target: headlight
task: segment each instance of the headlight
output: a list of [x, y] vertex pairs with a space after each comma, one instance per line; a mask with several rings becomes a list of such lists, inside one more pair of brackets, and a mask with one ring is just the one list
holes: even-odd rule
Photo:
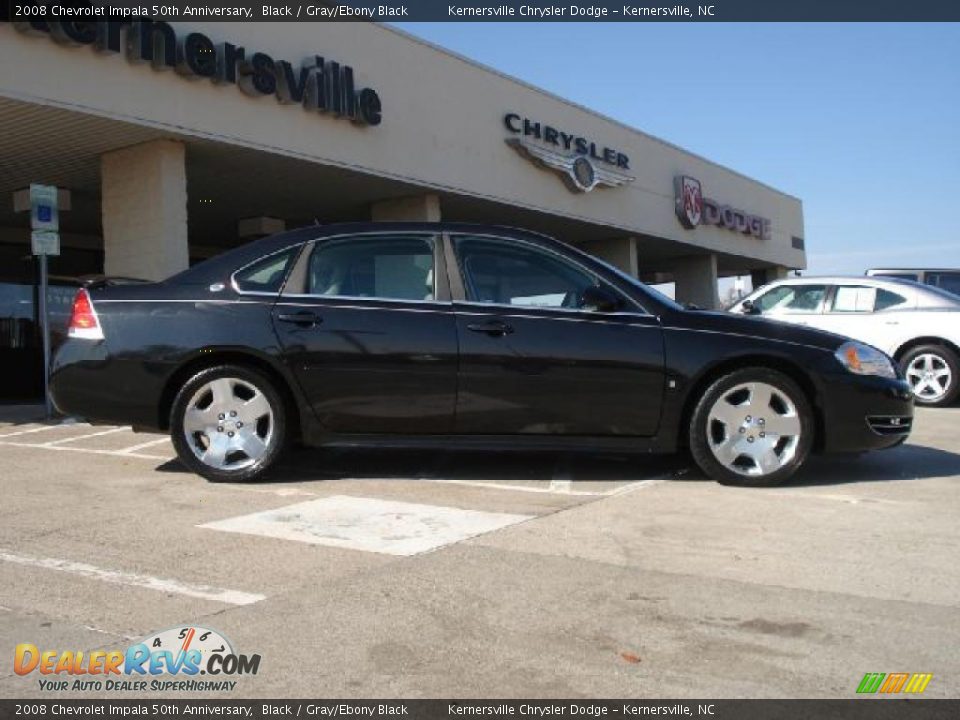
[[889, 357], [882, 352], [870, 346], [858, 342], [848, 341], [839, 347], [834, 354], [838, 361], [850, 372], [861, 375], [871, 375], [895, 379], [897, 375], [895, 367]]

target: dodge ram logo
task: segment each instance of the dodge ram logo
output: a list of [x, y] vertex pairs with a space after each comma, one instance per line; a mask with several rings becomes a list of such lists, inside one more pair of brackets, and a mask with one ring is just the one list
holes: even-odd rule
[[676, 180], [676, 213], [682, 224], [688, 228], [693, 228], [700, 224], [703, 212], [703, 199], [701, 185], [697, 179], [687, 176], [678, 176]]

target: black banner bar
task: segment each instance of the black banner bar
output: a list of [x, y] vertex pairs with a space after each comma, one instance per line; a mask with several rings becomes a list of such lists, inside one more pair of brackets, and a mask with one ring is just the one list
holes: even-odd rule
[[904, 0], [716, 0], [578, 0], [574, 2], [552, 2], [548, 0], [364, 0], [332, 0], [251, 2], [247, 0], [223, 0], [219, 2], [179, 0], [0, 0], [6, 11], [6, 19], [17, 21], [58, 21], [158, 19], [170, 22], [187, 21], [414, 22], [895, 22], [960, 21], [960, 2], [935, 0], [911, 3]]
[[130, 718], [158, 717], [169, 718], [304, 718], [308, 720], [355, 720], [397, 718], [452, 720], [460, 718], [514, 718], [527, 720], [606, 720], [613, 718], [702, 718], [706, 720], [900, 720], [952, 720], [960, 716], [960, 700], [913, 700], [873, 697], [848, 700], [550, 700], [323, 700], [296, 699], [218, 700], [145, 699], [141, 700], [82, 700], [76, 699], [0, 700], [0, 718], [95, 718], [99, 717]]

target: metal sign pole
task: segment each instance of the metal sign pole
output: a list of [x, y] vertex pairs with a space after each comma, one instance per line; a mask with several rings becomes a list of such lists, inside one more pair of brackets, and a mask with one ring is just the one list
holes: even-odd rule
[[49, 321], [49, 315], [47, 299], [48, 277], [48, 262], [46, 254], [39, 255], [41, 279], [40, 277], [39, 311], [42, 329], [43, 366], [43, 387], [46, 417], [50, 419], [53, 415], [49, 387], [51, 343]]
[[39, 318], [41, 325], [43, 357], [43, 388], [46, 417], [50, 419], [54, 414], [49, 389], [49, 383], [51, 359], [51, 342], [48, 300], [48, 255], [60, 255], [59, 220], [59, 190], [54, 186], [31, 184], [29, 190], [31, 213], [31, 244], [33, 254], [39, 258], [40, 268], [40, 286], [38, 302]]

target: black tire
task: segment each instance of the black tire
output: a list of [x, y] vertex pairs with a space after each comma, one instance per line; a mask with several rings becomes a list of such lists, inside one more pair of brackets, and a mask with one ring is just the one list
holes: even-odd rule
[[945, 390], [944, 394], [934, 399], [925, 398], [914, 389], [914, 385], [911, 381], [911, 387], [914, 391], [915, 403], [920, 406], [931, 407], [942, 407], [950, 405], [957, 397], [960, 392], [960, 361], [955, 353], [947, 346], [935, 344], [921, 345], [909, 349], [902, 357], [900, 361], [901, 368], [905, 375], [914, 360], [923, 355], [930, 355], [939, 359], [950, 371], [950, 378]]
[[[808, 399], [800, 387], [789, 376], [777, 371], [760, 367], [737, 370], [722, 376], [711, 384], [698, 402], [692, 414], [689, 429], [689, 447], [694, 460], [704, 473], [722, 484], [758, 487], [780, 485], [798, 470], [810, 453], [816, 432], [816, 421]], [[748, 383], [765, 383], [788, 398], [795, 408], [800, 430], [790, 458], [775, 471], [764, 474], [753, 474], [728, 468], [718, 460], [710, 446], [709, 415], [715, 404], [738, 386]]]
[[[213, 482], [254, 482], [263, 479], [284, 451], [287, 443], [287, 410], [282, 397], [270, 379], [255, 369], [237, 365], [221, 365], [202, 370], [189, 379], [179, 391], [173, 403], [170, 420], [171, 438], [179, 458], [190, 470]], [[204, 463], [192, 448], [202, 446], [203, 438], [195, 434], [189, 438], [184, 426], [187, 409], [196, 394], [209, 383], [221, 379], [235, 379], [241, 381], [234, 386], [249, 392], [249, 385], [259, 391], [268, 403], [272, 416], [262, 431], [267, 438], [263, 454], [254, 460], [234, 451], [226, 457], [234, 454], [242, 456], [238, 459], [236, 468], [220, 468]], [[224, 431], [230, 431], [230, 425], [224, 425]], [[241, 433], [240, 429], [234, 428], [232, 432]], [[241, 403], [244, 398], [239, 398], [236, 403]]]

